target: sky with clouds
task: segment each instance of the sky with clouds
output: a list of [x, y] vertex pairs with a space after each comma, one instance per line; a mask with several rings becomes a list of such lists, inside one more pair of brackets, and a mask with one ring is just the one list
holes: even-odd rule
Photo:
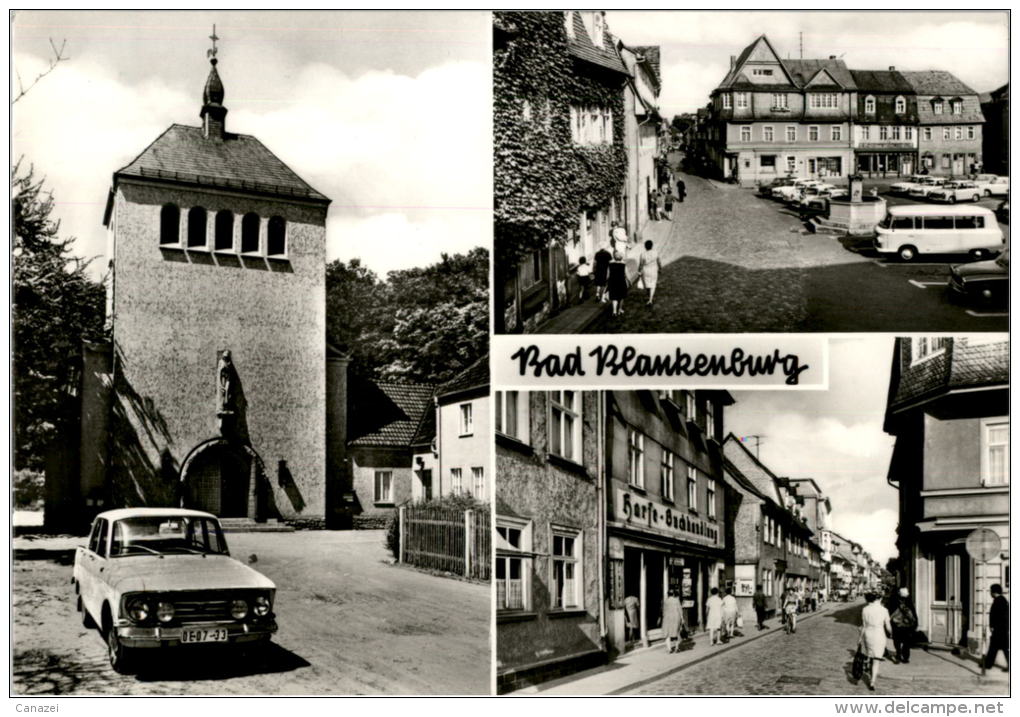
[[882, 564], [896, 553], [895, 543], [898, 509], [898, 493], [886, 480], [894, 439], [882, 430], [895, 339], [878, 335], [864, 338], [829, 338], [829, 391], [733, 391], [736, 404], [725, 413], [726, 430], [738, 436], [760, 435], [759, 457], [775, 474], [793, 478], [814, 478], [832, 502], [832, 528], [846, 538], [860, 543]]
[[984, 12], [887, 12], [870, 9], [865, 12], [647, 12], [607, 11], [606, 18], [609, 29], [627, 45], [660, 45], [663, 85], [659, 107], [666, 117], [704, 107], [710, 93], [728, 73], [730, 55], [737, 55], [760, 34], [765, 34], [782, 58], [799, 58], [802, 37], [804, 59], [841, 57], [851, 69], [879, 70], [894, 66], [901, 70], [945, 70], [951, 72], [977, 92], [987, 92], [1008, 82], [1008, 14], [1004, 10]]
[[[77, 236], [76, 251], [86, 256], [100, 256], [106, 250], [102, 216], [111, 177], [173, 123], [199, 126], [202, 90], [210, 68], [206, 53], [213, 23], [219, 38], [219, 72], [225, 87], [228, 131], [254, 135], [310, 184], [333, 200], [327, 227], [327, 258], [359, 258], [377, 273], [435, 262], [442, 252], [462, 252], [491, 243], [491, 25], [488, 13], [330, 12], [31, 12], [18, 12], [13, 23], [14, 66], [26, 85], [46, 67], [51, 37], [58, 45], [64, 39], [69, 57], [13, 106], [13, 152], [33, 164], [52, 190], [64, 234]], [[93, 262], [98, 272], [107, 262]]]

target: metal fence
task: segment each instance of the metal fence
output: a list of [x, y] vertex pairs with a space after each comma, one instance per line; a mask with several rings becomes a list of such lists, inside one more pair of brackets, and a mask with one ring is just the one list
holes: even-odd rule
[[419, 505], [400, 507], [400, 561], [420, 567], [454, 573], [473, 579], [488, 581], [491, 574], [491, 516], [489, 510], [460, 510]]

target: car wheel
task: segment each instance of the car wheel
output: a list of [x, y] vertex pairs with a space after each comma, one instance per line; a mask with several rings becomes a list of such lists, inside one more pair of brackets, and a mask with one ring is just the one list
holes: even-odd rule
[[900, 247], [898, 251], [899, 258], [903, 261], [908, 262], [916, 258], [917, 253], [917, 249], [907, 244], [906, 246]]
[[989, 189], [985, 189], [984, 192], [983, 191], [985, 197], [989, 197], [991, 196], [991, 192]]
[[951, 204], [955, 204], [957, 200], [956, 199], [955, 195], [950, 195], [948, 199], [949, 203]]
[[973, 202], [977, 202], [981, 199], [980, 195], [976, 194], [974, 196], [973, 194], [972, 200]]
[[94, 620], [92, 619], [84, 605], [82, 598], [79, 596], [77, 599], [77, 608], [81, 615], [81, 620], [83, 627], [90, 630], [96, 627]]
[[120, 640], [115, 629], [111, 625], [107, 630], [106, 638], [108, 651], [108, 655], [112, 669], [119, 674], [130, 674], [131, 659], [130, 649], [124, 646]]

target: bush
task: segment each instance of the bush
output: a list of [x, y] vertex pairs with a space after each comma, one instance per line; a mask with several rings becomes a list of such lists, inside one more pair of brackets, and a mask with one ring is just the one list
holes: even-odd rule
[[[476, 499], [468, 493], [448, 494], [428, 501], [407, 501], [400, 505], [408, 507], [416, 507], [425, 506], [463, 511], [467, 510], [488, 511], [490, 507], [488, 503]], [[400, 553], [399, 536], [399, 507], [390, 517], [386, 528], [385, 545], [395, 559], [399, 560]]]
[[15, 471], [13, 484], [14, 502], [15, 509], [28, 510], [42, 510], [44, 503], [45, 477], [43, 472], [24, 469]]

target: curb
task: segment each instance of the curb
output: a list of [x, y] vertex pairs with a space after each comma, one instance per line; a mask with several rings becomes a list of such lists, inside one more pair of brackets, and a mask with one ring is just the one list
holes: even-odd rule
[[[724, 653], [734, 650], [780, 631], [782, 627], [778, 627], [771, 630], [750, 636], [738, 643], [729, 645], [684, 664], [673, 667], [657, 675], [640, 680], [631, 684], [606, 693], [611, 696], [622, 695], [668, 676], [702, 663]], [[808, 620], [827, 614], [831, 611], [829, 610], [815, 612], [798, 619], [798, 625]]]

